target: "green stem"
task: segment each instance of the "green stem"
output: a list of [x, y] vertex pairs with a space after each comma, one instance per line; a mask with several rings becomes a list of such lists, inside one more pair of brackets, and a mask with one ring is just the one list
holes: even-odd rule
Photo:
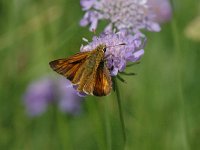
[[90, 113], [89, 118], [90, 116], [89, 120], [92, 122], [92, 126], [94, 127], [92, 130], [94, 137], [93, 137], [95, 141], [97, 144], [97, 149], [103, 150], [106, 149], [106, 144], [104, 136], [104, 129], [102, 125], [101, 114], [99, 111], [97, 103], [94, 101], [89, 101], [92, 99], [88, 99], [88, 109]]
[[105, 115], [106, 129], [106, 140], [107, 144], [106, 142], [107, 146], [107, 150], [112, 150], [112, 139], [111, 134], [110, 119], [110, 114], [108, 106], [109, 106], [109, 101], [108, 100], [110, 99], [106, 99], [106, 103], [104, 104], [105, 112], [104, 117]]
[[[71, 133], [71, 132], [69, 124], [69, 120], [66, 115], [66, 114], [57, 113], [57, 131], [59, 135], [59, 140], [61, 148], [62, 149], [73, 149], [73, 140], [71, 136], [70, 137]], [[55, 120], [54, 121], [55, 123]]]
[[124, 146], [126, 142], [126, 136], [125, 125], [123, 115], [121, 104], [120, 92], [119, 91], [117, 80], [118, 79], [114, 78], [115, 82], [115, 86], [117, 101], [118, 103], [119, 115], [122, 128], [124, 142]]
[[183, 144], [185, 150], [189, 150], [190, 148], [187, 137], [188, 137], [187, 132], [187, 126], [185, 110], [184, 98], [182, 86], [182, 80], [181, 82], [182, 74], [182, 61], [181, 52], [180, 39], [179, 37], [180, 33], [179, 33], [177, 25], [176, 20], [173, 20], [171, 24], [173, 38], [174, 42], [175, 50], [175, 56], [178, 62], [176, 67], [177, 73], [176, 71], [177, 85], [177, 93], [179, 97], [180, 110], [181, 128], [180, 128], [182, 131], [182, 140], [184, 144], [184, 146]]

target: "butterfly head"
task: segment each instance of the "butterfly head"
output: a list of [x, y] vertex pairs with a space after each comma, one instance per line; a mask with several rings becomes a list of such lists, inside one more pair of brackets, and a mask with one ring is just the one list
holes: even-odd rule
[[96, 51], [101, 51], [102, 53], [102, 50], [105, 54], [107, 46], [105, 44], [101, 44], [99, 45], [98, 45], [96, 49], [98, 50]]
[[106, 46], [105, 44], [101, 44], [97, 46], [96, 50], [100, 52], [102, 52], [102, 50], [104, 54], [105, 53], [108, 47], [109, 48], [123, 45], [126, 45], [126, 43], [121, 43], [116, 45]]

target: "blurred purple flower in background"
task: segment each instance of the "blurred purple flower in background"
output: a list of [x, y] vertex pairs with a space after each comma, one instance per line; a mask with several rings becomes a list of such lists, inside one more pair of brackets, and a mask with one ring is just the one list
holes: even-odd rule
[[153, 11], [150, 10], [146, 0], [125, 0], [127, 1], [121, 0], [82, 0], [80, 1], [82, 8], [82, 10], [86, 12], [83, 18], [80, 22], [80, 26], [85, 26], [90, 25], [90, 30], [96, 29], [98, 24], [99, 19], [100, 20], [108, 20], [109, 23], [105, 29], [105, 31], [112, 31], [113, 29], [117, 29], [117, 31], [124, 30], [124, 29], [128, 31], [130, 33], [135, 32], [135, 33], [139, 31], [141, 29], [146, 29], [150, 31], [160, 31], [160, 27], [158, 23], [153, 20], [152, 15]]
[[[135, 62], [139, 60], [144, 53], [143, 47], [144, 49], [146, 39], [144, 35], [140, 33], [133, 35], [128, 34], [126, 31], [119, 31], [121, 32], [113, 33], [107, 32], [102, 34], [98, 37], [93, 37], [93, 41], [87, 45], [86, 46], [82, 46], [80, 51], [82, 52], [85, 51], [90, 51], [94, 49], [99, 45], [101, 44], [105, 44], [108, 47], [105, 54], [105, 58], [107, 59], [107, 65], [110, 71], [112, 76], [116, 76], [119, 71], [121, 72], [125, 69], [127, 62]], [[125, 43], [125, 45], [120, 45], [118, 44], [123, 44], [121, 43]]]
[[161, 23], [162, 23], [166, 22], [170, 20], [172, 16], [172, 10], [171, 5], [169, 1], [170, 0], [148, 0], [148, 2], [147, 3], [151, 11], [153, 17], [152, 17], [154, 21]]
[[81, 97], [77, 95], [77, 91], [73, 88], [73, 86], [70, 81], [65, 78], [61, 77], [56, 81], [58, 95], [57, 95], [59, 100], [58, 104], [59, 108], [62, 112], [64, 112], [72, 114], [78, 114], [80, 112], [81, 108], [81, 103], [82, 99]]
[[63, 112], [69, 113], [73, 115], [79, 113], [79, 112], [81, 108], [81, 98], [77, 95], [75, 90], [67, 79], [60, 77], [59, 79], [55, 79], [47, 76], [38, 80], [34, 81], [28, 86], [23, 98], [24, 98], [24, 104], [26, 108], [26, 111], [29, 116], [38, 116], [45, 112], [50, 104], [57, 104], [60, 110]]
[[53, 100], [54, 102], [55, 96], [55, 92], [54, 94], [53, 85], [54, 87], [52, 80], [48, 79], [50, 78], [45, 78], [43, 79], [42, 79], [35, 81], [29, 85], [26, 92], [24, 96], [24, 101], [27, 111], [28, 115], [32, 116], [36, 116], [46, 111], [47, 107], [50, 102], [51, 104]]

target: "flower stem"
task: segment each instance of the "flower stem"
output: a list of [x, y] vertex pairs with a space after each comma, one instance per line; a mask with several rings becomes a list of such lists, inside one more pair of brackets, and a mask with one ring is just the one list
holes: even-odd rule
[[109, 104], [109, 99], [106, 99], [106, 103], [104, 104], [105, 114], [104, 113], [105, 119], [105, 121], [106, 125], [105, 123], [106, 127], [106, 138], [107, 150], [112, 150], [112, 141], [111, 130], [110, 119]]
[[190, 146], [188, 140], [188, 130], [186, 116], [185, 104], [183, 92], [182, 73], [182, 55], [180, 39], [180, 35], [177, 24], [175, 19], [171, 22], [172, 34], [174, 42], [175, 56], [176, 61], [177, 59], [176, 67], [176, 71], [177, 89], [178, 99], [177, 99], [179, 103], [180, 123], [180, 128], [182, 136], [181, 135], [182, 139], [181, 139], [185, 150], [189, 150], [190, 148]]
[[122, 128], [124, 142], [124, 146], [126, 142], [126, 136], [125, 125], [123, 115], [121, 104], [121, 101], [120, 94], [117, 82], [117, 78], [114, 78], [115, 86], [115, 88], [117, 100], [119, 112], [119, 115]]

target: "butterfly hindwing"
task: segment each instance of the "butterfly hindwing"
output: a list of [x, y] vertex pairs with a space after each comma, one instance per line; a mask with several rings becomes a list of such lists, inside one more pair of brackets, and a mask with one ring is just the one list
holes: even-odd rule
[[107, 67], [106, 66], [104, 61], [102, 61], [99, 65], [99, 67], [97, 69], [95, 79], [95, 83], [93, 91], [93, 95], [98, 96], [103, 96], [108, 95], [111, 91], [112, 87], [112, 83], [110, 73]]

